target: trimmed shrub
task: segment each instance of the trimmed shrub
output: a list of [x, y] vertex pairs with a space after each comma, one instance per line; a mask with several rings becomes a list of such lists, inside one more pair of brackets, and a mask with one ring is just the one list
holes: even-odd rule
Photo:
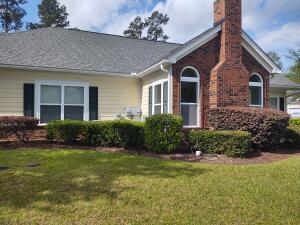
[[251, 134], [252, 138], [253, 147], [265, 149], [271, 147], [279, 146], [281, 144], [285, 142], [286, 135], [287, 131], [287, 127], [290, 119], [289, 115], [283, 112], [271, 109], [263, 109], [243, 107], [230, 107], [226, 108], [216, 108], [211, 110], [209, 116], [209, 123], [212, 128], [216, 130], [238, 130], [247, 131]]
[[61, 140], [65, 143], [70, 145], [75, 143], [79, 138], [79, 136], [83, 133], [85, 122], [81, 121], [78, 121], [66, 120], [64, 121], [54, 121], [49, 123], [46, 127], [48, 135], [48, 139], [51, 140], [55, 139], [57, 140]]
[[300, 126], [299, 126], [292, 125], [288, 127], [288, 130], [286, 138], [286, 143], [288, 146], [289, 147], [300, 147]]
[[110, 121], [88, 122], [86, 125], [83, 134], [82, 133], [83, 139], [83, 143], [87, 145], [112, 146], [123, 147], [129, 147], [142, 146], [144, 143], [144, 125], [142, 122], [138, 122], [125, 120], [118, 120], [114, 121]]
[[290, 119], [290, 125], [299, 126], [300, 126], [300, 118], [293, 118], [295, 119]]
[[191, 146], [191, 149], [195, 151], [200, 151], [204, 153], [223, 154], [229, 157], [244, 157], [249, 151], [251, 144], [251, 137], [250, 133], [243, 131], [190, 131], [188, 135], [188, 140]]
[[0, 138], [3, 137], [7, 137], [11, 135], [15, 135], [19, 140], [24, 142], [25, 141], [29, 140], [29, 137], [28, 132], [37, 128], [39, 121], [40, 120], [31, 117], [19, 116], [2, 116], [4, 117], [0, 117]]
[[159, 114], [161, 115], [156, 115], [146, 118], [145, 127], [145, 141], [147, 148], [151, 151], [158, 152], [156, 153], [173, 152], [177, 148], [178, 148], [181, 142], [181, 130], [183, 126], [183, 121], [182, 117], [174, 115], [168, 114]]
[[105, 146], [128, 147], [132, 147], [136, 146], [143, 145], [144, 141], [144, 136], [143, 123], [139, 122], [127, 121], [101, 121], [97, 122], [91, 121], [92, 122], [78, 121], [54, 121], [49, 123], [46, 127], [48, 135], [48, 140], [51, 141], [55, 140], [62, 141], [67, 144], [72, 144], [77, 143], [86, 145], [97, 146]]

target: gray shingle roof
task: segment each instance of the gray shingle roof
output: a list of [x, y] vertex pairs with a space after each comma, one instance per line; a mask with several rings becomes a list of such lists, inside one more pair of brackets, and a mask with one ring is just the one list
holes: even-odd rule
[[275, 74], [271, 80], [270, 81], [270, 85], [273, 86], [283, 87], [292, 88], [300, 88], [300, 84], [298, 84], [285, 77], [285, 75], [283, 74]]
[[132, 39], [120, 36], [69, 29], [59, 28], [44, 28], [35, 30], [23, 32], [19, 32], [8, 34], [0, 34], [0, 64], [4, 65], [25, 66], [88, 71], [99, 72], [105, 72], [127, 74], [140, 72], [157, 62], [173, 50], [180, 46], [179, 44]]

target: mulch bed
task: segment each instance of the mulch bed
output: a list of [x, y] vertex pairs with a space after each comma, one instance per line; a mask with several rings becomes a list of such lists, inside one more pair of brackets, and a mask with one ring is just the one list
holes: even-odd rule
[[73, 146], [69, 146], [57, 143], [50, 143], [46, 141], [32, 141], [27, 143], [13, 142], [0, 142], [0, 150], [30, 149], [34, 148], [45, 149], [69, 149], [92, 150], [102, 152], [113, 152], [126, 153], [136, 155], [140, 155], [157, 158], [164, 160], [175, 160], [189, 162], [209, 163], [220, 164], [242, 165], [259, 164], [263, 164], [270, 163], [286, 159], [293, 156], [300, 156], [300, 149], [283, 149], [274, 151], [266, 152], [253, 152], [245, 158], [229, 158], [223, 155], [207, 154], [197, 157], [194, 154], [182, 152], [178, 152], [173, 154], [158, 154], [149, 152], [139, 149], [129, 149], [110, 147], [99, 147]]

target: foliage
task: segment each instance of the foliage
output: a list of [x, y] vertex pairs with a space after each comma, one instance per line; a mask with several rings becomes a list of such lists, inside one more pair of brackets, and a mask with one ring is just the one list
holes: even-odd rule
[[146, 118], [145, 127], [145, 142], [148, 149], [152, 151], [160, 153], [169, 152], [173, 152], [177, 148], [178, 148], [181, 142], [181, 130], [183, 126], [183, 119], [179, 116], [168, 114], [162, 114], [158, 115], [154, 115]]
[[144, 143], [144, 125], [142, 122], [138, 122], [126, 120], [117, 120], [115, 121], [106, 121], [90, 122], [86, 123], [85, 129], [82, 135], [83, 137], [83, 143], [87, 145], [91, 145], [108, 146], [127, 147], [131, 147], [142, 146]]
[[[127, 30], [126, 30], [122, 33], [127, 37], [139, 39], [151, 40], [156, 41], [165, 41], [170, 38], [166, 35], [164, 33], [162, 26], [167, 24], [169, 20], [169, 17], [165, 14], [161, 13], [158, 11], [154, 11], [151, 15], [151, 16], [143, 20], [141, 17], [137, 16], [130, 24]], [[147, 34], [144, 38], [143, 36], [143, 32], [147, 27]]]
[[26, 11], [20, 6], [25, 4], [28, 2], [25, 0], [0, 0], [0, 21], [2, 28], [3, 33], [7, 33], [10, 31], [18, 31], [22, 28], [23, 24], [22, 20], [25, 15], [26, 15]]
[[288, 127], [287, 138], [285, 139], [287, 139], [286, 143], [288, 146], [289, 147], [300, 147], [300, 127], [299, 125], [295, 126], [297, 125], [292, 125]]
[[137, 16], [130, 24], [128, 28], [128, 29], [123, 32], [126, 37], [128, 37], [136, 39], [142, 39], [142, 35], [144, 28], [148, 26], [142, 19], [141, 17]]
[[[295, 50], [289, 50], [289, 55], [288, 57], [294, 61], [294, 65], [292, 65], [289, 69], [287, 76], [288, 78], [294, 82], [299, 83], [300, 83], [300, 45], [299, 48]], [[294, 91], [290, 91], [289, 96], [293, 100], [300, 100], [300, 91], [298, 90], [292, 90]]]
[[23, 142], [29, 140], [28, 131], [36, 129], [38, 124], [39, 120], [31, 117], [15, 116], [2, 116], [4, 117], [0, 117], [0, 138], [3, 137], [7, 137], [11, 135], [15, 135], [19, 140]]
[[60, 3], [56, 0], [43, 0], [38, 6], [38, 15], [40, 19], [40, 23], [28, 23], [27, 25], [27, 29], [35, 29], [43, 27], [53, 27], [51, 26], [60, 27], [65, 27], [69, 26], [69, 21], [67, 21], [68, 14], [66, 11], [66, 6], [64, 5], [60, 5]]
[[53, 121], [49, 123], [46, 127], [48, 139], [50, 141], [55, 139], [58, 140], [62, 140], [64, 143], [69, 144], [74, 144], [82, 133], [84, 129], [84, 122], [80, 121], [77, 121], [65, 120], [63, 121]]
[[241, 157], [245, 156], [248, 152], [251, 145], [251, 137], [250, 133], [243, 131], [191, 131], [188, 135], [188, 139], [191, 146], [192, 150], [199, 151], [205, 153], [224, 154], [229, 157]]
[[167, 24], [169, 20], [169, 18], [167, 15], [167, 14], [160, 13], [159, 11], [154, 11], [151, 16], [146, 19], [146, 22], [149, 26], [146, 39], [148, 40], [152, 40], [159, 41], [157, 40], [165, 41], [170, 38], [166, 35], [164, 35], [164, 32], [162, 26]]
[[51, 141], [55, 140], [62, 141], [67, 144], [72, 144], [76, 143], [95, 146], [95, 145], [102, 146], [132, 147], [137, 146], [143, 145], [144, 139], [143, 123], [139, 122], [130, 121], [122, 120], [116, 121], [97, 121], [99, 122], [92, 121], [88, 122], [78, 121], [54, 121], [49, 123], [46, 128], [48, 135], [48, 140]]
[[230, 107], [226, 108], [216, 108], [211, 110], [209, 116], [209, 120], [210, 126], [216, 130], [241, 130], [250, 132], [252, 139], [252, 143], [254, 147], [266, 149], [271, 147], [274, 148], [280, 144], [285, 142], [285, 138], [287, 130], [288, 123], [290, 118], [288, 114], [276, 110], [270, 109], [266, 109], [243, 107]]
[[276, 52], [270, 51], [269, 50], [268, 54], [271, 59], [282, 69], [283, 68], [283, 64], [280, 57]]
[[300, 126], [300, 118], [292, 118], [294, 119], [290, 119], [290, 121], [289, 121], [291, 125]]

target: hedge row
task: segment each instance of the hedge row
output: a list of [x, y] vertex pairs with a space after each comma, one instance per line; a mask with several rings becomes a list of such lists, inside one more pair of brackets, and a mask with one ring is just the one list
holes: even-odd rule
[[95, 145], [102, 146], [132, 147], [143, 145], [144, 141], [144, 132], [143, 123], [123, 120], [113, 121], [85, 122], [87, 121], [69, 121], [54, 121], [49, 123], [46, 127], [48, 135], [48, 140], [53, 141], [53, 140], [62, 141], [67, 144], [72, 144], [76, 143], [81, 144], [95, 146]]
[[0, 117], [0, 138], [7, 137], [13, 135], [15, 135], [19, 140], [24, 142], [25, 141], [29, 139], [28, 132], [28, 131], [33, 130], [37, 128], [39, 120], [34, 118], [21, 116], [2, 116], [4, 117]]
[[217, 108], [210, 111], [209, 119], [209, 123], [212, 128], [216, 130], [240, 130], [249, 132], [251, 134], [253, 146], [257, 148], [264, 149], [280, 145], [286, 141], [287, 127], [289, 123], [290, 118], [288, 114], [276, 110], [268, 109], [264, 109], [241, 107], [235, 107], [229, 108]]
[[295, 126], [300, 126], [300, 118], [294, 118], [290, 120], [290, 125]]
[[188, 136], [188, 140], [191, 146], [192, 150], [199, 151], [205, 153], [224, 154], [229, 157], [244, 157], [249, 152], [251, 144], [251, 137], [250, 133], [243, 131], [191, 131]]

